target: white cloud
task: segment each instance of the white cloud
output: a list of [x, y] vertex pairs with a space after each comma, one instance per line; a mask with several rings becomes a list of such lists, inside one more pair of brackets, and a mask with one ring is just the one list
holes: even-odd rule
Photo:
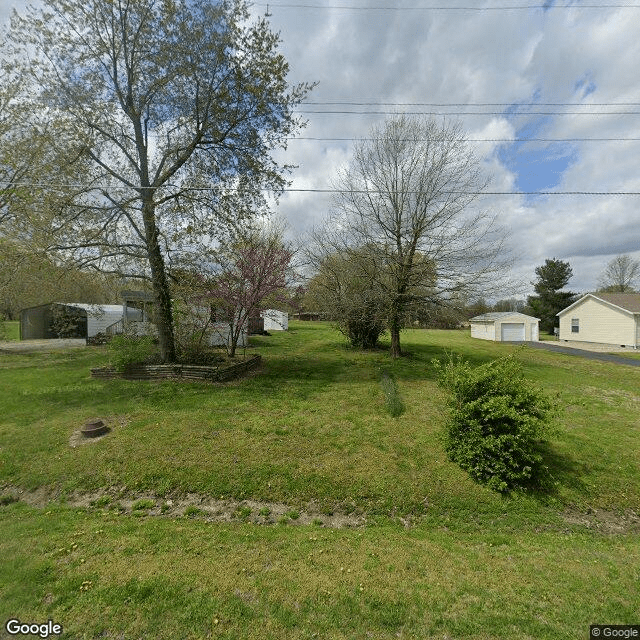
[[[595, 103], [640, 102], [640, 74], [636, 71], [640, 52], [640, 27], [638, 10], [580, 7], [509, 11], [361, 11], [337, 9], [278, 8], [274, 0], [271, 22], [283, 39], [282, 50], [289, 62], [291, 82], [319, 81], [309, 100], [391, 103], [554, 103], [581, 102], [589, 107], [566, 107], [564, 111], [604, 111]], [[534, 268], [552, 256], [571, 262], [575, 276], [570, 285], [577, 290], [593, 289], [604, 266], [617, 252], [640, 252], [640, 198], [625, 197], [553, 196], [532, 198], [517, 195], [480, 198], [477, 204], [497, 212], [512, 232], [511, 241], [518, 259], [514, 268], [515, 276], [526, 283], [535, 278]], [[574, 142], [572, 163], [563, 171], [557, 191], [640, 191], [638, 161], [640, 142]], [[288, 150], [277, 157], [299, 167], [293, 174], [293, 187], [313, 189], [329, 188], [338, 168], [350, 159], [351, 142], [300, 140], [290, 142]], [[551, 115], [535, 136], [551, 138], [640, 138], [640, 116]], [[486, 111], [499, 115], [459, 115], [471, 138], [511, 138], [530, 119], [501, 117], [502, 106], [471, 108], [407, 107], [413, 111]], [[381, 121], [382, 115], [308, 114], [309, 125], [301, 135], [320, 138], [365, 138], [371, 125]], [[283, 195], [278, 210], [298, 233], [322, 221], [330, 206], [330, 195], [319, 193], [291, 193]], [[492, 191], [512, 191], [517, 184], [516, 169], [500, 160], [498, 144], [485, 142], [474, 147], [491, 179]], [[345, 0], [339, 4], [408, 7], [429, 3], [425, 0], [400, 0], [396, 3], [379, 0]], [[306, 105], [309, 110], [368, 110], [364, 107]], [[7, 1], [0, 4], [0, 21], [9, 16]], [[539, 111], [562, 111], [563, 107], [539, 107]], [[313, 0], [312, 4], [335, 5], [331, 0]], [[617, 111], [640, 111], [637, 107], [611, 108]], [[372, 110], [393, 112], [394, 108], [381, 106]], [[264, 6], [253, 8], [255, 15], [264, 13]], [[486, 7], [500, 4], [487, 0]]]
[[[634, 10], [581, 8], [577, 6], [550, 10], [462, 12], [306, 10], [271, 7], [273, 24], [281, 31], [284, 52], [291, 64], [291, 77], [296, 80], [321, 80], [310, 99], [361, 102], [475, 103], [582, 103], [640, 102], [640, 77], [635, 69], [640, 55], [640, 32]], [[552, 256], [575, 263], [572, 287], [583, 291], [594, 287], [603, 266], [616, 253], [640, 250], [640, 217], [635, 212], [640, 199], [625, 197], [551, 196], [526, 199], [522, 196], [481, 197], [477, 205], [496, 210], [512, 232], [511, 242], [518, 257], [514, 276], [527, 283], [535, 278], [534, 268]], [[637, 163], [640, 142], [574, 142], [572, 160], [555, 189], [562, 191], [640, 191]], [[639, 116], [551, 115], [536, 137], [565, 138], [639, 137]], [[334, 169], [327, 146], [334, 144], [340, 157], [348, 160], [349, 152], [344, 143], [316, 142], [308, 145], [290, 144], [291, 161], [300, 165], [306, 181], [314, 171], [317, 186], [329, 186]], [[347, 137], [365, 136], [370, 126], [384, 116], [309, 115], [310, 127], [304, 135]], [[471, 138], [510, 138], [530, 119], [467, 115], [460, 117]], [[496, 143], [481, 143], [475, 147], [492, 179], [491, 191], [514, 190], [517, 176], [499, 160]], [[283, 198], [282, 209], [306, 223], [325, 212], [328, 202], [324, 195], [293, 195]], [[606, 107], [540, 107], [539, 111], [603, 111]], [[502, 106], [459, 109], [502, 112]], [[409, 110], [439, 110], [414, 107]], [[300, 204], [305, 212], [295, 212]]]

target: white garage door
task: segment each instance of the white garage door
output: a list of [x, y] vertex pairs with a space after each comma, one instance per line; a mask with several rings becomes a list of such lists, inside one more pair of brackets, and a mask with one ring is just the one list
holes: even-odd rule
[[525, 327], [524, 323], [502, 323], [501, 326], [501, 341], [525, 341]]

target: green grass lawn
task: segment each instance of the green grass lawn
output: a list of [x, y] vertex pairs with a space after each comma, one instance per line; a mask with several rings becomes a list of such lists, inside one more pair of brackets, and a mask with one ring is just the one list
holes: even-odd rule
[[20, 339], [20, 321], [0, 321], [0, 340], [8, 340], [15, 341]]
[[[91, 380], [88, 368], [106, 363], [106, 351], [96, 348], [50, 353], [0, 356], [0, 479], [6, 504], [0, 507], [0, 553], [11, 561], [0, 564], [0, 617], [61, 622], [71, 638], [429, 638], [587, 638], [589, 623], [638, 623], [640, 564], [640, 456], [638, 442], [640, 371], [636, 368], [578, 359], [572, 356], [470, 339], [467, 332], [411, 330], [402, 334], [407, 357], [391, 362], [385, 350], [366, 353], [347, 348], [341, 336], [323, 323], [291, 323], [291, 331], [252, 338], [251, 352], [263, 355], [262, 369], [243, 380], [221, 385]], [[515, 351], [528, 377], [557, 397], [563, 413], [547, 459], [551, 481], [544, 491], [500, 496], [476, 484], [444, 455], [440, 438], [446, 416], [443, 393], [436, 384], [431, 359], [459, 353], [476, 364]], [[233, 500], [243, 505], [229, 521], [207, 520], [196, 506], [185, 516], [153, 516], [150, 506], [195, 496], [195, 500]], [[84, 422], [97, 416], [109, 420], [113, 431], [95, 444], [70, 447], [70, 437]], [[54, 492], [60, 499], [36, 507], [8, 499], [16, 488]], [[263, 511], [280, 504], [291, 515], [266, 526], [244, 521], [256, 503]], [[393, 418], [384, 399], [383, 371], [395, 380], [404, 411]], [[330, 514], [365, 519], [364, 527], [337, 529], [319, 525]], [[94, 507], [76, 508], [80, 495], [92, 495]], [[124, 500], [139, 500], [134, 511], [117, 508]], [[317, 513], [316, 524], [302, 525], [304, 513]]]

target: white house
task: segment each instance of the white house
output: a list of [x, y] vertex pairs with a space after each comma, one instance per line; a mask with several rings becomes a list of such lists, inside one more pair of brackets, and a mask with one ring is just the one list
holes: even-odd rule
[[272, 309], [267, 309], [260, 314], [264, 321], [264, 331], [275, 330], [288, 330], [288, 313]]
[[470, 318], [471, 332], [471, 337], [480, 339], [496, 341], [537, 341], [539, 337], [539, 319], [517, 312], [491, 312]]
[[585, 342], [619, 346], [628, 346], [636, 348], [640, 345], [640, 293], [591, 293], [584, 296], [557, 314], [559, 318], [559, 339], [563, 341]]

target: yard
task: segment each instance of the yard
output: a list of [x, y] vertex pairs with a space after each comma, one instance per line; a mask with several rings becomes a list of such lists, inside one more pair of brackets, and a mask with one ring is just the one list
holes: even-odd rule
[[[102, 348], [0, 356], [0, 551], [0, 619], [62, 623], [67, 638], [563, 638], [588, 637], [589, 623], [637, 624], [640, 607], [640, 454], [638, 446], [640, 369], [473, 339], [465, 332], [415, 330], [402, 335], [409, 356], [392, 362], [384, 350], [368, 353], [347, 349], [341, 336], [322, 323], [295, 323], [286, 332], [252, 338], [251, 352], [263, 355], [263, 369], [245, 379], [222, 385], [90, 380], [89, 367], [107, 363]], [[528, 377], [558, 396], [563, 411], [548, 462], [552, 481], [544, 492], [500, 496], [476, 484], [445, 457], [439, 437], [446, 417], [443, 392], [436, 386], [431, 360], [451, 351], [478, 363], [516, 350]], [[383, 368], [395, 377], [406, 411], [395, 419], [386, 412], [380, 381]], [[95, 416], [105, 419], [113, 429], [100, 441], [75, 447], [74, 431]]]

